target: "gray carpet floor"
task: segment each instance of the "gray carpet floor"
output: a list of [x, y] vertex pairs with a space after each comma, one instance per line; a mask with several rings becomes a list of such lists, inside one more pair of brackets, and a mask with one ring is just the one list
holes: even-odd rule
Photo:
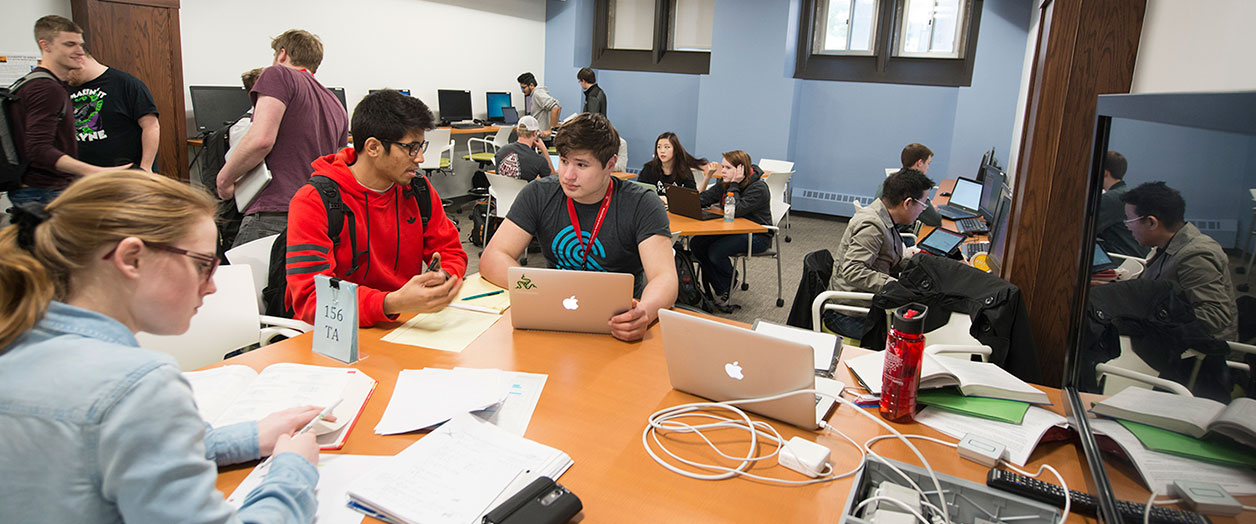
[[[745, 292], [738, 288], [732, 292], [731, 303], [742, 306], [731, 313], [720, 316], [747, 323], [760, 319], [780, 323], [785, 322], [801, 277], [803, 257], [808, 253], [821, 249], [834, 249], [846, 226], [846, 220], [815, 215], [794, 214], [790, 218], [790, 228], [784, 230], [791, 238], [790, 242], [781, 241], [781, 296], [785, 303], [783, 307], [776, 307], [777, 293], [777, 269], [776, 260], [764, 257], [755, 257], [749, 260], [745, 280], [750, 286]], [[470, 203], [459, 209], [454, 209], [451, 214], [457, 220], [464, 248], [469, 256], [468, 274], [478, 271], [479, 255], [483, 249], [468, 241], [471, 230]], [[530, 267], [544, 267], [545, 261], [539, 251], [529, 254], [526, 265]]]

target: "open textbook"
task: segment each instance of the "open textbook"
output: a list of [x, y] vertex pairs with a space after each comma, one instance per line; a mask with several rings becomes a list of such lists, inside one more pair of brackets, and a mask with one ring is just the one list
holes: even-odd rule
[[1120, 392], [1095, 404], [1091, 411], [1099, 415], [1136, 422], [1200, 438], [1209, 433], [1221, 434], [1247, 446], [1256, 447], [1256, 399], [1243, 397], [1233, 400], [1229, 405], [1203, 398], [1187, 396], [1135, 387], [1128, 387]]
[[[992, 363], [974, 362], [965, 359], [936, 356], [926, 352], [922, 360], [919, 388], [923, 390], [956, 385], [964, 395], [1004, 399], [1041, 404], [1051, 404], [1046, 394]], [[881, 382], [883, 374], [884, 352], [877, 352], [847, 360], [846, 364], [864, 386], [871, 392], [879, 395], [882, 389]]]
[[314, 428], [320, 448], [326, 450], [342, 448], [349, 433], [378, 382], [356, 369], [280, 363], [268, 366], [260, 374], [248, 366], [236, 365], [183, 373], [192, 385], [194, 397], [202, 418], [216, 428], [240, 422], [256, 421], [276, 411], [305, 405], [326, 406], [343, 399], [333, 412], [335, 422], [319, 421]]
[[1096, 434], [1108, 437], [1121, 450], [1143, 479], [1148, 488], [1161, 493], [1169, 493], [1174, 481], [1187, 480], [1217, 483], [1232, 495], [1256, 495], [1256, 470], [1245, 467], [1233, 467], [1203, 462], [1147, 449], [1135, 435], [1116, 421], [1103, 419], [1090, 419], [1089, 423]]
[[399, 453], [386, 465], [352, 482], [347, 490], [350, 501], [394, 521], [415, 524], [463, 524], [480, 521], [483, 515], [540, 476], [557, 480], [572, 464], [571, 458], [561, 451], [515, 435], [466, 413], [461, 413]]

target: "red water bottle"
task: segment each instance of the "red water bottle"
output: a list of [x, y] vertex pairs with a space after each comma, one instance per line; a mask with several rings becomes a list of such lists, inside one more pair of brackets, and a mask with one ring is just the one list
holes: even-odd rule
[[915, 303], [902, 306], [895, 311], [892, 326], [887, 337], [880, 403], [880, 413], [882, 417], [893, 422], [913, 422], [924, 347], [923, 327], [928, 307]]

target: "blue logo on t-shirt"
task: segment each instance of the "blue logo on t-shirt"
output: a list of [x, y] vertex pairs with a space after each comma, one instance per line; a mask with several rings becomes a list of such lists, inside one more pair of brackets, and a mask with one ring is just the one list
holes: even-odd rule
[[[582, 257], [581, 243], [577, 239], [574, 227], [569, 225], [558, 232], [552, 243], [551, 249], [555, 256], [558, 269], [571, 270], [608, 271], [597, 262], [599, 258], [605, 260], [606, 252], [600, 240], [594, 239], [588, 256], [586, 264], [582, 265]], [[590, 236], [590, 232], [582, 231], [583, 239], [587, 246]]]

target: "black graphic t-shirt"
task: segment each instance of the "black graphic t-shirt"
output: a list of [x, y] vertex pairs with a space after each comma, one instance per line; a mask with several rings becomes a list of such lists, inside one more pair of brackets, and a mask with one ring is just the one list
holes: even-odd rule
[[142, 153], [141, 134], [138, 119], [147, 114], [158, 114], [153, 97], [147, 88], [136, 76], [110, 67], [98, 77], [80, 86], [71, 88], [71, 97], [75, 111], [75, 124], [78, 143], [78, 159], [87, 163], [100, 166], [116, 166], [132, 163], [137, 167]]
[[[639, 298], [646, 282], [638, 248], [639, 243], [654, 235], [670, 237], [670, 223], [661, 201], [653, 192], [637, 184], [616, 180], [611, 202], [601, 230], [593, 241], [587, 261], [582, 255], [581, 240], [577, 239], [566, 204], [566, 198], [556, 175], [535, 179], [525, 186], [508, 212], [507, 219], [538, 239], [549, 268], [628, 273], [634, 275], [634, 296]], [[581, 228], [581, 238], [587, 245], [601, 202], [594, 204], [574, 204]]]

